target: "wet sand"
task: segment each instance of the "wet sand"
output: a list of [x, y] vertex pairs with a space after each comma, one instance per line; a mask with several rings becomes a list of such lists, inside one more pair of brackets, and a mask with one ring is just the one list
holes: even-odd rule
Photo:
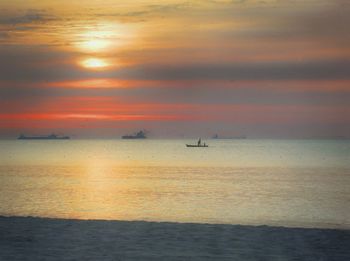
[[350, 230], [292, 228], [261, 226], [194, 224], [124, 221], [70, 220], [24, 217], [0, 217], [0, 260], [309, 260], [350, 260]]

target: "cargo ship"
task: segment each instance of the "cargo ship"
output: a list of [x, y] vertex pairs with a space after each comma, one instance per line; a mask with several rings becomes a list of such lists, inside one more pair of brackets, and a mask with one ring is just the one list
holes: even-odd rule
[[146, 135], [145, 131], [141, 131], [143, 130], [140, 131], [133, 135], [126, 135], [122, 136], [122, 139], [145, 139], [147, 138]]
[[55, 134], [53, 134], [45, 136], [26, 136], [22, 134], [16, 139], [23, 140], [66, 140], [71, 138], [68, 136], [59, 136]]

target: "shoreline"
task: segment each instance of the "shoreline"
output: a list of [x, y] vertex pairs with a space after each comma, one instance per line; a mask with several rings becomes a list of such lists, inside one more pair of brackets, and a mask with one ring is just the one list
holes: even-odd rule
[[219, 260], [345, 260], [350, 259], [350, 231], [345, 229], [299, 228], [276, 227], [261, 225], [257, 226], [241, 225], [186, 223], [134, 221], [96, 220], [63, 219], [28, 217], [8, 217], [0, 216], [0, 260]]
[[130, 220], [117, 219], [95, 218], [73, 218], [61, 217], [39, 216], [35, 216], [31, 215], [23, 216], [0, 214], [0, 218], [19, 218], [38, 219], [42, 219], [54, 221], [60, 220], [65, 221], [78, 221], [105, 222], [128, 222], [151, 223], [160, 224], [199, 225], [235, 226], [252, 227], [269, 227], [285, 229], [310, 229], [331, 230], [350, 231], [350, 226], [342, 224], [330, 223], [324, 223], [320, 222], [316, 223], [296, 222], [275, 222], [270, 224], [266, 224], [254, 222], [241, 223], [215, 222], [187, 221], [183, 221], [145, 220], [132, 219]]

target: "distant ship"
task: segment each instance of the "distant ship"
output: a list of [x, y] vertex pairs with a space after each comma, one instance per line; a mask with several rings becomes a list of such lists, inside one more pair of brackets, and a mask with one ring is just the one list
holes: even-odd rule
[[145, 139], [147, 138], [146, 135], [145, 131], [142, 131], [142, 130], [138, 132], [134, 135], [126, 135], [122, 136], [122, 139]]
[[248, 137], [244, 136], [239, 136], [225, 137], [221, 137], [217, 134], [216, 134], [211, 138], [214, 139], [245, 139]]
[[46, 136], [26, 136], [22, 134], [16, 139], [23, 140], [66, 140], [71, 138], [68, 136], [59, 136], [55, 134], [53, 134]]

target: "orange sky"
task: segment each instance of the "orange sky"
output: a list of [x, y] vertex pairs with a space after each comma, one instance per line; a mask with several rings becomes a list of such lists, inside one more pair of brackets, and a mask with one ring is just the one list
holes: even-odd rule
[[210, 136], [215, 133], [247, 135], [253, 137], [276, 137], [347, 136], [350, 132], [349, 108], [350, 100], [350, 33], [348, 28], [350, 4], [344, 0], [276, 1], [228, 1], [224, 0], [180, 1], [175, 0], [161, 1], [143, 0], [121, 1], [68, 1], [2, 0], [0, 6], [0, 137], [13, 137], [19, 133], [44, 134], [48, 132], [59, 132], [78, 137], [113, 137], [145, 128], [155, 137]]

